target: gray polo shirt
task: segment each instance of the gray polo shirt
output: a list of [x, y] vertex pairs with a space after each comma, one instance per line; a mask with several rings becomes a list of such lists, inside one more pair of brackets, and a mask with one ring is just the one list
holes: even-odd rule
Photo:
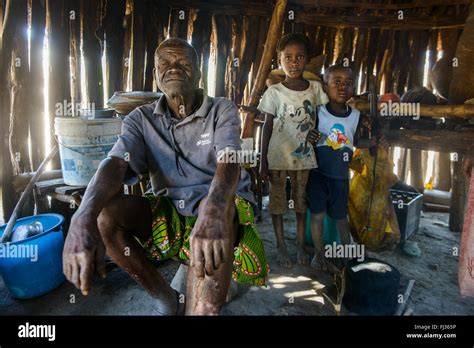
[[[187, 216], [197, 216], [199, 202], [208, 194], [217, 166], [217, 152], [228, 148], [236, 151], [241, 149], [240, 130], [241, 121], [235, 104], [226, 98], [211, 98], [199, 90], [203, 94], [203, 103], [197, 111], [181, 120], [172, 118], [164, 96], [153, 103], [138, 107], [125, 118], [122, 125], [122, 133], [108, 156], [118, 157], [128, 160], [129, 165], [124, 182], [129, 185], [137, 183], [141, 175], [149, 173], [154, 194], [170, 197], [180, 214]], [[254, 196], [250, 189], [251, 183], [250, 176], [243, 168], [241, 172], [236, 194], [255, 204]]]

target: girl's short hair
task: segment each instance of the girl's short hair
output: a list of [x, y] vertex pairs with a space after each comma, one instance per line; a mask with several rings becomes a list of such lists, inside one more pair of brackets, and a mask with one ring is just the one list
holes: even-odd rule
[[310, 48], [310, 42], [307, 36], [301, 33], [292, 33], [294, 34], [289, 34], [284, 36], [278, 41], [277, 48], [277, 53], [279, 54], [289, 43], [293, 43], [294, 42], [299, 43], [303, 45], [307, 54], [309, 54]]

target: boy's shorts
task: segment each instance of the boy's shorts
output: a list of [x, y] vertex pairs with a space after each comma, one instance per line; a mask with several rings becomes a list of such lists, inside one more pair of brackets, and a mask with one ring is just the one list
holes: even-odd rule
[[269, 210], [271, 214], [283, 214], [287, 211], [289, 204], [286, 193], [286, 179], [288, 175], [290, 177], [292, 193], [290, 199], [293, 200], [293, 210], [297, 213], [306, 213], [307, 209], [306, 196], [306, 188], [309, 174], [309, 170], [270, 170], [269, 174], [271, 186], [269, 196]]
[[308, 196], [309, 208], [312, 214], [317, 214], [325, 212], [333, 219], [338, 220], [347, 218], [348, 210], [347, 212], [349, 188], [349, 180], [328, 178], [316, 170], [312, 170], [309, 175], [308, 184]]
[[[191, 232], [197, 219], [195, 216], [183, 216], [179, 214], [169, 198], [146, 193], [144, 197], [149, 201], [152, 214], [152, 235], [146, 240], [136, 239], [145, 250], [147, 257], [151, 260], [165, 260], [178, 257], [180, 261], [185, 262], [189, 260], [190, 252], [190, 241]], [[239, 244], [234, 250], [234, 256], [232, 276], [235, 281], [255, 285], [265, 285], [268, 271], [263, 244], [254, 224], [254, 214], [252, 206], [249, 202], [239, 196], [235, 196], [234, 200], [240, 225], [238, 238]]]

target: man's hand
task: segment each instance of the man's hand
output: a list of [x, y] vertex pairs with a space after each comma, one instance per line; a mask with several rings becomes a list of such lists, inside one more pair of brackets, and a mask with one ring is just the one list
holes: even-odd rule
[[212, 276], [219, 267], [229, 259], [229, 233], [226, 229], [226, 213], [210, 203], [206, 203], [203, 209], [199, 214], [190, 239], [191, 262], [191, 266], [196, 268], [196, 275], [200, 278], [204, 278], [205, 275]]
[[315, 129], [313, 129], [308, 132], [306, 139], [309, 143], [314, 144], [320, 140], [321, 136], [320, 132]]
[[63, 271], [67, 279], [80, 289], [83, 295], [88, 295], [92, 278], [95, 271], [105, 279], [106, 274], [104, 261], [105, 249], [97, 225], [97, 219], [87, 216], [76, 216], [72, 218], [71, 225], [65, 243], [63, 253]]

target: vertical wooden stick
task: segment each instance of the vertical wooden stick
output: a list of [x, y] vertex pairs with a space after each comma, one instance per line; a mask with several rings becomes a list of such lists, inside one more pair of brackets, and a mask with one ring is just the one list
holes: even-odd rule
[[[250, 96], [249, 105], [253, 107], [257, 105], [264, 89], [266, 79], [270, 71], [272, 58], [278, 41], [281, 35], [283, 19], [288, 0], [277, 0], [273, 12], [262, 58], [257, 74], [257, 77]], [[254, 122], [254, 114], [247, 114], [244, 123], [242, 133], [242, 138], [247, 138], [252, 137]]]

